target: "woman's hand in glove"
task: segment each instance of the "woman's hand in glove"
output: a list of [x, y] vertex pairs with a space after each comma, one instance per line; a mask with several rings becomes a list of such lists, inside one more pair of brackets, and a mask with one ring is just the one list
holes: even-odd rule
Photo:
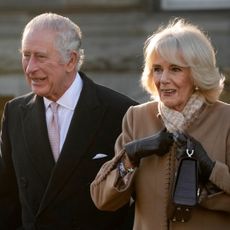
[[163, 130], [149, 137], [148, 137], [130, 142], [125, 145], [125, 150], [127, 155], [129, 159], [133, 165], [138, 166], [141, 158], [146, 157], [150, 155], [155, 154], [159, 156], [161, 156], [168, 152], [173, 143], [173, 135], [165, 130]]
[[198, 141], [194, 138], [188, 135], [181, 133], [177, 133], [174, 135], [174, 139], [177, 145], [180, 150], [179, 153], [181, 150], [185, 151], [188, 149], [190, 153], [193, 149], [194, 151], [192, 157], [198, 160], [199, 173], [201, 178], [204, 182], [208, 181], [209, 178], [215, 164], [215, 162], [211, 160], [207, 153], [199, 141]]

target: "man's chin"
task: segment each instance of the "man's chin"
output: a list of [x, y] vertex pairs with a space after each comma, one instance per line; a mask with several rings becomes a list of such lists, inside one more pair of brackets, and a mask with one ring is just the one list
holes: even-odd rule
[[31, 89], [33, 93], [37, 95], [42, 97], [46, 97], [48, 95], [40, 90], [34, 89], [33, 88]]

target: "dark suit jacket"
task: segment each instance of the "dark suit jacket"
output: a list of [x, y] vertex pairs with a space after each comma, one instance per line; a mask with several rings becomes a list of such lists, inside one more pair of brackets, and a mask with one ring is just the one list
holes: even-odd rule
[[[129, 106], [136, 104], [136, 102], [123, 95], [102, 86], [96, 84], [80, 72], [83, 82], [83, 88], [71, 122], [67, 136], [57, 163], [54, 162], [48, 138], [45, 116], [45, 112], [42, 97], [37, 96], [32, 93], [15, 99], [6, 104], [2, 122], [1, 148], [2, 156], [0, 163], [0, 230], [21, 229], [31, 230], [35, 229], [44, 230], [57, 229], [66, 230], [71, 229], [92, 230], [96, 229], [103, 230], [124, 229], [119, 227], [128, 214], [128, 204], [115, 212], [103, 212], [96, 209], [90, 197], [90, 185], [103, 163], [113, 157], [115, 140], [121, 131], [121, 124], [122, 118]], [[91, 159], [100, 152], [109, 156], [99, 159]]]

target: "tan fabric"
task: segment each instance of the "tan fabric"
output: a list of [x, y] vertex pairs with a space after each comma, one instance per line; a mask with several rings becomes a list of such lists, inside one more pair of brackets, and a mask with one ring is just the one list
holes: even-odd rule
[[219, 193], [210, 195], [205, 194], [205, 190], [201, 192], [203, 197], [201, 204], [193, 210], [192, 217], [187, 223], [171, 223], [167, 217], [167, 207], [170, 196], [170, 190], [175, 166], [174, 145], [169, 153], [162, 157], [154, 155], [142, 159], [139, 167], [130, 177], [128, 182], [125, 186], [119, 177], [116, 166], [123, 153], [123, 145], [130, 141], [151, 135], [163, 128], [163, 124], [158, 115], [158, 105], [154, 102], [149, 102], [144, 104], [130, 108], [123, 119], [123, 131], [117, 140], [115, 147], [116, 155], [114, 159], [104, 164], [91, 186], [91, 195], [97, 207], [103, 210], [115, 210], [129, 201], [131, 195], [135, 193], [136, 201], [134, 230], [198, 230], [211, 230], [230, 229], [230, 176], [229, 172], [230, 160], [230, 106], [219, 101], [212, 106], [206, 106], [199, 117], [187, 130], [188, 134], [200, 141], [207, 152], [212, 159], [217, 161], [210, 178], [212, 182], [220, 187], [223, 191]]

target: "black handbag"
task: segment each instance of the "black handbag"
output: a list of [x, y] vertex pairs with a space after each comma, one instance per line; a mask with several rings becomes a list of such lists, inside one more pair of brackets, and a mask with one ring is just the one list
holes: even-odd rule
[[191, 215], [192, 208], [197, 205], [199, 193], [198, 182], [198, 171], [197, 160], [192, 157], [194, 150], [189, 150], [187, 147], [186, 152], [186, 156], [181, 157], [179, 160], [179, 164], [176, 173], [175, 180], [172, 192], [172, 204], [170, 210], [170, 219], [174, 222], [178, 221], [181, 222], [186, 222], [190, 219]]

